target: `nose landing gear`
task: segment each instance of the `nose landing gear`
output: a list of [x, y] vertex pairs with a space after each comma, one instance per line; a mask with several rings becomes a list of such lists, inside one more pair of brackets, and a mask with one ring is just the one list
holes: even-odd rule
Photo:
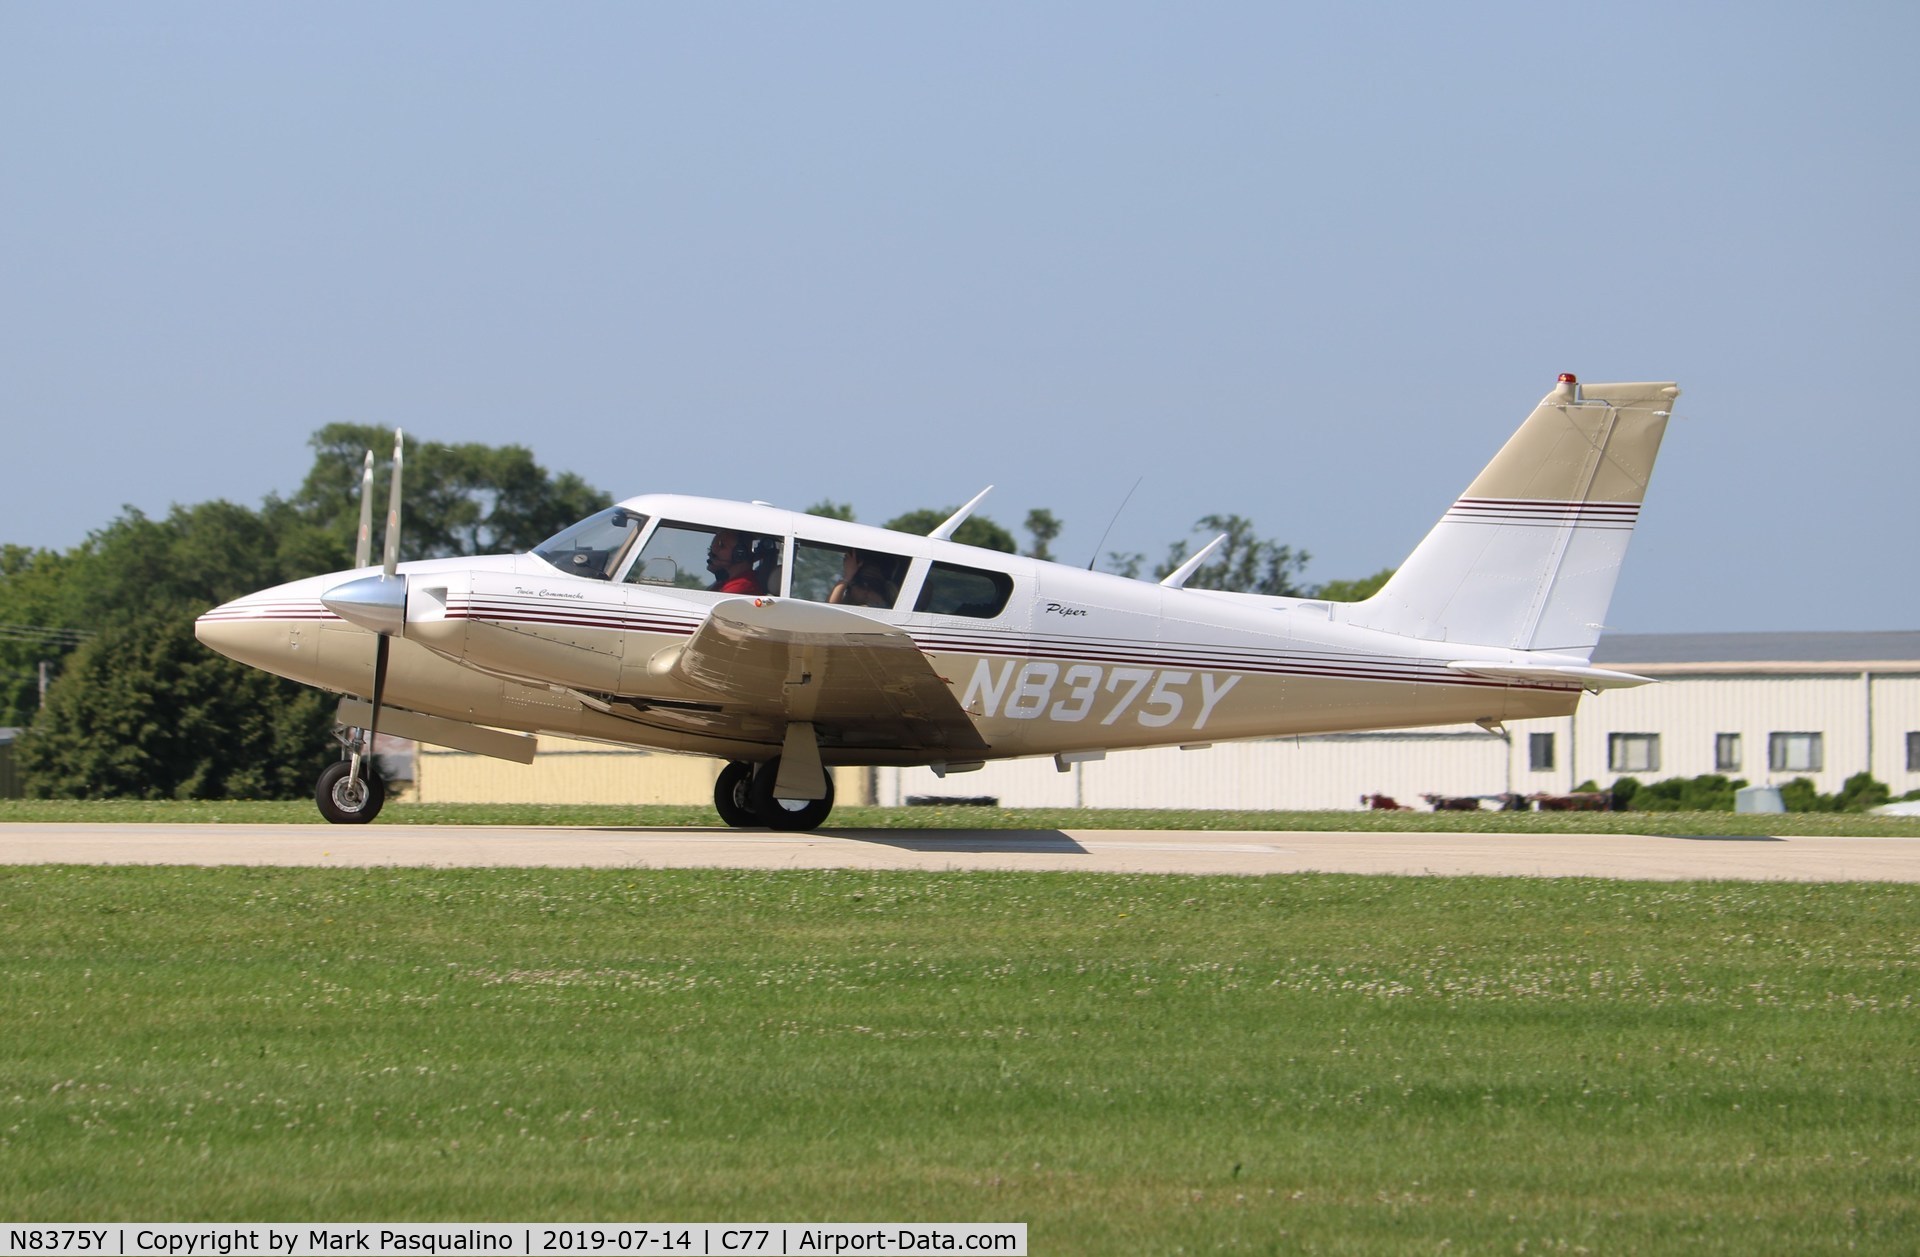
[[316, 783], [315, 797], [318, 808], [324, 818], [333, 824], [363, 824], [371, 822], [379, 813], [385, 801], [385, 787], [369, 750], [370, 744], [365, 730], [342, 728], [335, 732], [347, 756], [323, 770]]

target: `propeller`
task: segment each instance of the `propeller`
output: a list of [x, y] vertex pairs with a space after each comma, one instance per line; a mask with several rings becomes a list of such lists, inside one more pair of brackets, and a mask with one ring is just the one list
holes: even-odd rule
[[372, 490], [375, 456], [370, 448], [366, 451], [361, 482], [360, 507], [354, 568], [364, 568], [371, 563], [371, 538]]
[[[377, 730], [387, 674], [392, 636], [405, 634], [407, 578], [397, 572], [400, 538], [404, 443], [403, 431], [396, 429], [381, 575], [357, 578], [325, 592], [320, 602], [343, 619], [376, 633], [373, 681], [369, 697], [371, 712], [363, 743], [356, 742], [349, 769], [349, 781], [357, 786], [361, 780], [363, 755], [370, 755]], [[356, 566], [367, 567], [371, 556], [371, 528], [373, 453], [368, 450], [362, 476], [359, 531], [356, 546]]]

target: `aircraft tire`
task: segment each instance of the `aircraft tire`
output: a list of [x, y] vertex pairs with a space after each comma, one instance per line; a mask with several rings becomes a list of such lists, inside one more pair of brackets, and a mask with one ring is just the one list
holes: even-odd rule
[[759, 823], [774, 830], [799, 831], [815, 829], [823, 823], [831, 812], [834, 801], [834, 788], [831, 773], [826, 776], [826, 796], [818, 800], [776, 799], [772, 793], [780, 762], [778, 756], [760, 767], [752, 776], [748, 794]]
[[733, 760], [723, 767], [716, 780], [714, 798], [715, 808], [723, 822], [731, 827], [754, 827], [762, 823], [758, 813], [754, 810], [750, 796], [750, 787], [753, 765]]
[[359, 789], [350, 779], [351, 763], [344, 759], [328, 766], [318, 777], [315, 796], [318, 809], [326, 820], [335, 824], [363, 824], [371, 822], [379, 813], [385, 801], [384, 783], [369, 760], [363, 762]]

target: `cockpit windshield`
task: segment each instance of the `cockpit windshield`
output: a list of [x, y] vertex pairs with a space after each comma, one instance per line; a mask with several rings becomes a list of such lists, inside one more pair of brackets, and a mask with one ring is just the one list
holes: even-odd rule
[[647, 521], [644, 515], [616, 506], [570, 526], [533, 549], [532, 553], [562, 571], [573, 575], [600, 580], [611, 578]]

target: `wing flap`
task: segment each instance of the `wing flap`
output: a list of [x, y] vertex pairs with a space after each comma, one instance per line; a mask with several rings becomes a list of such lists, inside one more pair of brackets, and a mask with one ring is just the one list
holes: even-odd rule
[[[977, 755], [988, 747], [944, 680], [935, 673], [923, 653], [904, 631], [850, 609], [799, 601], [746, 598], [720, 603], [681, 650], [671, 669], [678, 678], [715, 696], [717, 710], [691, 716], [707, 731], [722, 723], [762, 731], [783, 742], [788, 724], [812, 724], [823, 748], [875, 746]], [[649, 721], [674, 720], [673, 713], [654, 708], [644, 713]]]

